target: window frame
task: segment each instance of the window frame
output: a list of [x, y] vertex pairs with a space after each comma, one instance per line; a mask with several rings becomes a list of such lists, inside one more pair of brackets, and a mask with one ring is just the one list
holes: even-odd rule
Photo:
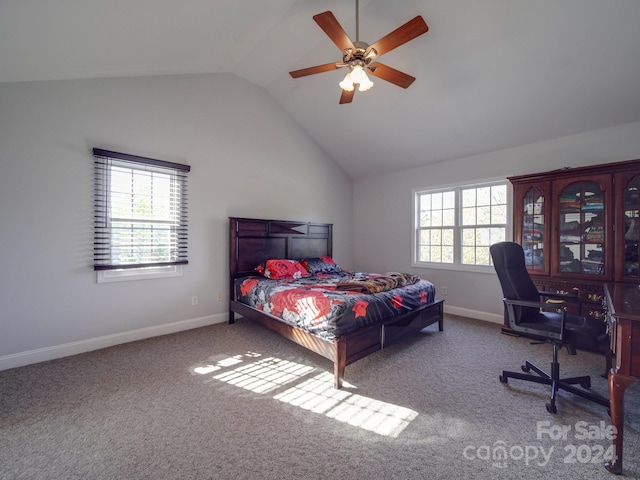
[[[502, 177], [470, 182], [464, 182], [446, 185], [435, 188], [416, 188], [412, 190], [412, 237], [411, 266], [417, 268], [435, 269], [457, 271], [495, 274], [494, 265], [470, 265], [462, 263], [462, 229], [470, 226], [462, 224], [462, 197], [461, 192], [466, 189], [474, 189], [499, 185], [504, 185], [506, 189], [506, 211], [505, 240], [510, 241], [513, 236], [512, 228], [513, 191], [508, 180]], [[455, 223], [453, 227], [454, 233], [454, 263], [427, 262], [419, 261], [418, 253], [420, 229], [420, 195], [446, 192], [455, 191]]]
[[[191, 166], [176, 163], [94, 148], [94, 268], [97, 283], [101, 283], [182, 276], [182, 266], [188, 264], [187, 253], [187, 193], [187, 176]], [[134, 253], [134, 262], [113, 255], [111, 250], [121, 236], [123, 221], [130, 236], [124, 245]], [[123, 173], [131, 176], [131, 184], [117, 192], [111, 182]], [[123, 194], [131, 198], [124, 205], [125, 209], [132, 209], [126, 218], [118, 218], [117, 212], [122, 215], [122, 204], [112, 204], [114, 196], [122, 198]], [[147, 182], [150, 193], [135, 186], [140, 182]], [[157, 246], [166, 251], [161, 258], [155, 258]], [[165, 184], [157, 194], [154, 189]], [[134, 206], [138, 201], [144, 210]]]

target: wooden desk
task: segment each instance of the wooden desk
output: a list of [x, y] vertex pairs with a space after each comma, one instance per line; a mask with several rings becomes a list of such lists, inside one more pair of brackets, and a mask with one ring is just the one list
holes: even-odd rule
[[605, 284], [605, 304], [609, 318], [611, 341], [611, 348], [615, 357], [615, 364], [609, 376], [609, 387], [611, 418], [612, 425], [616, 428], [617, 434], [613, 442], [615, 451], [613, 460], [604, 464], [608, 471], [617, 474], [622, 474], [623, 438], [624, 412], [624, 395], [626, 388], [640, 378], [640, 286], [636, 285], [610, 284]]

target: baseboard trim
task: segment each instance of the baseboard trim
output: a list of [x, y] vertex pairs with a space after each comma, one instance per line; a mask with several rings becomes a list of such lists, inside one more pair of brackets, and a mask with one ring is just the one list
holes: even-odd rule
[[[228, 313], [223, 313], [139, 329], [58, 345], [7, 355], [0, 357], [0, 370], [5, 370], [82, 353], [125, 343], [168, 334], [228, 321]], [[503, 316], [475, 310], [447, 305], [445, 301], [444, 310], [445, 314], [449, 314], [482, 320], [498, 324], [503, 324]]]
[[149, 327], [99, 337], [17, 353], [0, 357], [0, 370], [5, 370], [82, 353], [121, 344], [144, 339], [224, 322], [228, 321], [228, 313], [217, 314]]
[[445, 301], [444, 312], [449, 314], [454, 315], [477, 319], [489, 322], [491, 323], [502, 324], [504, 323], [504, 317], [501, 315], [494, 314], [486, 312], [469, 309], [447, 305]]

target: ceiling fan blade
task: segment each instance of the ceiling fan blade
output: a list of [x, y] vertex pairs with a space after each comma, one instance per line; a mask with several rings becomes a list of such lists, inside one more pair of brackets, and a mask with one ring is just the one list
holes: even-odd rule
[[302, 69], [289, 72], [290, 76], [293, 78], [297, 78], [314, 74], [321, 73], [338, 69], [346, 65], [340, 62], [333, 62], [322, 65], [319, 65]]
[[353, 99], [355, 92], [355, 87], [354, 89], [350, 91], [342, 90], [342, 93], [340, 99], [339, 104], [351, 103]]
[[320, 27], [344, 54], [347, 49], [355, 50], [353, 43], [331, 11], [327, 11], [313, 16], [313, 18]]
[[370, 45], [366, 51], [365, 55], [369, 55], [369, 53], [375, 53], [375, 56], [380, 56], [390, 51], [427, 32], [428, 31], [428, 27], [422, 16], [417, 16], [406, 23]]
[[389, 82], [406, 89], [416, 80], [416, 78], [393, 68], [377, 62], [373, 62], [368, 67], [371, 75]]

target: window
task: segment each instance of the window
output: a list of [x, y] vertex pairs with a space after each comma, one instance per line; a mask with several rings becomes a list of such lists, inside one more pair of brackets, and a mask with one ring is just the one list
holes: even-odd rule
[[[98, 149], [94, 149], [95, 188], [94, 207], [95, 222], [94, 227], [94, 270], [99, 272], [98, 281], [113, 281], [106, 278], [129, 279], [177, 274], [180, 265], [187, 264], [187, 176], [190, 166]], [[99, 274], [108, 271], [107, 275]]]
[[479, 270], [492, 265], [489, 250], [491, 244], [506, 240], [509, 229], [509, 208], [507, 182], [503, 181], [461, 186], [435, 190], [423, 190], [415, 191], [415, 231], [414, 266], [436, 267], [458, 269], [458, 268]]

